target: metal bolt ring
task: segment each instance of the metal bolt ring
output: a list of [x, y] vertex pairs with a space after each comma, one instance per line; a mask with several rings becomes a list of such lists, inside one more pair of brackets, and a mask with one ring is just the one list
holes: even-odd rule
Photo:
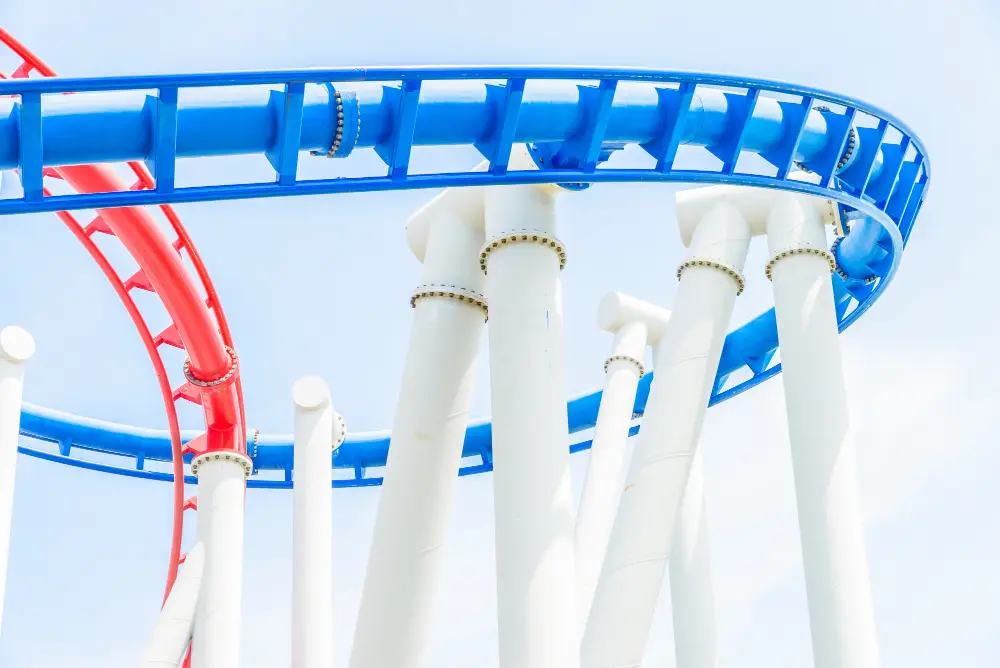
[[645, 374], [644, 365], [638, 360], [630, 356], [622, 355], [613, 355], [608, 357], [604, 364], [605, 373], [607, 373], [611, 363], [617, 361], [623, 361], [630, 362], [637, 368], [640, 380]]
[[204, 453], [194, 458], [191, 462], [190, 469], [192, 475], [197, 476], [202, 465], [208, 461], [232, 461], [239, 464], [243, 467], [246, 477], [251, 477], [253, 470], [253, 462], [247, 457], [239, 453], [231, 451], [223, 452], [213, 451]]
[[834, 255], [828, 250], [809, 247], [798, 247], [784, 250], [777, 253], [769, 260], [765, 267], [765, 274], [768, 280], [772, 280], [772, 271], [777, 262], [787, 257], [795, 255], [814, 255], [824, 258], [828, 263], [830, 268], [830, 272], [833, 273], [838, 269]]
[[496, 250], [508, 244], [523, 243], [529, 243], [541, 245], [552, 249], [558, 255], [560, 271], [566, 267], [566, 254], [564, 245], [556, 236], [535, 230], [523, 229], [506, 233], [487, 242], [480, 251], [480, 267], [485, 275], [487, 271], [487, 264], [489, 256]]
[[879, 276], [875, 275], [870, 276], [863, 279], [855, 279], [847, 274], [836, 261], [836, 251], [844, 237], [837, 237], [831, 246], [830, 252], [834, 257], [836, 265], [835, 272], [846, 280], [862, 280], [866, 284], [871, 284], [878, 280]]
[[488, 304], [486, 298], [481, 294], [475, 291], [462, 288], [452, 285], [428, 284], [419, 286], [412, 294], [410, 300], [411, 307], [415, 308], [417, 302], [423, 299], [435, 297], [457, 300], [479, 308], [488, 320]]
[[678, 267], [676, 274], [679, 281], [685, 269], [692, 267], [710, 267], [721, 271], [732, 278], [737, 283], [737, 296], [741, 295], [745, 288], [745, 279], [742, 273], [737, 269], [719, 260], [708, 258], [689, 258]]
[[230, 367], [226, 373], [219, 378], [211, 380], [204, 380], [196, 378], [191, 371], [191, 361], [189, 357], [184, 361], [183, 372], [185, 379], [191, 384], [198, 387], [209, 388], [216, 387], [227, 383], [234, 378], [239, 369], [239, 360], [237, 355], [233, 349], [228, 346], [224, 346], [225, 350], [231, 359]]

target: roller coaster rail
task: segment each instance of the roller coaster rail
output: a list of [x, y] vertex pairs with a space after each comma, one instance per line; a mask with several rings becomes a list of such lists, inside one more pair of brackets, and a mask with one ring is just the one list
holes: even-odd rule
[[[0, 80], [0, 169], [19, 169], [25, 196], [0, 201], [0, 215], [268, 197], [431, 188], [556, 183], [572, 190], [603, 182], [655, 182], [745, 185], [805, 193], [836, 201], [843, 228], [834, 248], [839, 270], [833, 279], [840, 330], [847, 328], [877, 300], [893, 277], [929, 187], [930, 167], [923, 144], [903, 122], [876, 107], [825, 91], [754, 78], [638, 69], [500, 66], [494, 67], [378, 67], [110, 77]], [[25, 405], [21, 433], [37, 440], [61, 444], [58, 453], [26, 447], [21, 452], [66, 464], [144, 478], [170, 480], [173, 474], [142, 470], [145, 462], [172, 460], [168, 433], [118, 425]], [[773, 360], [778, 344], [773, 308], [728, 334], [711, 404], [734, 396], [781, 372]], [[154, 179], [134, 190], [47, 196], [43, 190], [46, 173], [63, 165], [130, 161], [145, 161]], [[215, 155], [264, 155], [275, 170], [274, 182], [176, 187], [176, 160]], [[385, 465], [389, 434], [352, 434], [332, 457], [334, 467], [353, 471], [353, 476], [334, 481], [335, 486], [380, 485], [366, 470]], [[388, 166], [385, 175], [299, 180], [298, 169], [302, 150], [342, 159], [363, 148], [373, 148]], [[488, 162], [486, 169], [411, 175], [408, 167], [413, 146], [474, 145]], [[251, 477], [249, 487], [291, 487], [291, 435], [263, 435], [255, 441], [244, 433], [256, 471], [284, 471], [284, 478]], [[464, 475], [492, 470], [490, 423], [469, 425], [463, 455], [479, 459], [461, 470]], [[573, 399], [568, 404], [570, 432], [579, 433], [595, 425], [600, 392]], [[610, 156], [631, 144], [639, 145], [656, 163], [648, 168], [612, 168]], [[683, 168], [680, 147], [703, 146], [721, 164], [717, 170]], [[512, 146], [526, 143], [538, 169], [508, 170]], [[132, 463], [99, 463], [79, 458], [79, 450], [128, 458]], [[643, 378], [634, 412], [641, 417], [652, 373]], [[212, 90], [246, 86], [273, 87], [214, 96]], [[755, 152], [766, 166], [746, 168], [741, 158]], [[575, 451], [589, 446], [585, 439], [572, 446]], [[749, 379], [729, 381], [748, 369]], [[113, 118], [117, 132], [106, 132]]]

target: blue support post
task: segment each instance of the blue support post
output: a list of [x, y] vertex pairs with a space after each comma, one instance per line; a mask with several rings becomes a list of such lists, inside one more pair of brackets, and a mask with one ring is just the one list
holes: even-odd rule
[[887, 121], [882, 118], [876, 128], [857, 128], [858, 138], [857, 156], [846, 169], [839, 174], [838, 178], [852, 194], [859, 196], [865, 191], [871, 178], [872, 172], [882, 144], [889, 125]]
[[375, 146], [376, 152], [389, 167], [388, 176], [393, 179], [404, 178], [407, 174], [417, 115], [417, 110], [421, 87], [421, 80], [404, 80], [401, 89], [387, 89], [395, 92], [398, 97], [398, 101], [392, 121], [392, 130], [388, 141]]
[[164, 87], [159, 90], [154, 102], [156, 111], [153, 141], [153, 153], [145, 162], [156, 183], [156, 191], [166, 193], [173, 191], [175, 183], [177, 124], [178, 89], [174, 87]]
[[490, 139], [484, 142], [477, 142], [475, 146], [490, 163], [489, 173], [500, 175], [506, 174], [516, 132], [518, 119], [525, 86], [525, 78], [508, 80], [504, 86], [487, 85], [487, 98], [503, 96], [496, 105], [499, 122], [491, 135]]
[[776, 148], [761, 154], [762, 158], [777, 169], [776, 178], [783, 180], [787, 177], [794, 162], [797, 148], [804, 132], [809, 115], [814, 103], [814, 97], [805, 95], [799, 103], [778, 101], [783, 113], [783, 118], [787, 115], [794, 130], [784, 136]]
[[664, 114], [663, 130], [661, 136], [652, 142], [641, 145], [644, 150], [657, 160], [655, 170], [661, 173], [667, 173], [672, 170], [674, 161], [683, 136], [685, 123], [696, 88], [695, 84], [686, 82], [681, 84], [677, 90], [658, 88], [657, 94], [661, 102], [660, 106], [667, 110]]
[[739, 96], [727, 93], [726, 98], [731, 101], [742, 101], [744, 109], [727, 129], [727, 138], [709, 149], [711, 153], [721, 160], [723, 164], [721, 171], [725, 174], [733, 174], [742, 151], [748, 127], [760, 94], [760, 89], [753, 88], [748, 90], [745, 96]]
[[19, 120], [19, 129], [20, 151], [18, 165], [25, 201], [41, 201], [43, 197], [43, 147], [42, 124], [41, 95], [37, 93], [26, 93], [21, 96]]
[[883, 144], [882, 149], [883, 161], [882, 168], [878, 176], [871, 179], [866, 188], [863, 195], [872, 202], [880, 209], [884, 208], [895, 184], [910, 143], [910, 137], [904, 135], [900, 144]]
[[276, 144], [273, 149], [267, 152], [267, 158], [276, 172], [276, 182], [282, 186], [293, 186], [296, 182], [303, 113], [304, 82], [291, 82], [286, 84], [281, 106], [281, 112]]

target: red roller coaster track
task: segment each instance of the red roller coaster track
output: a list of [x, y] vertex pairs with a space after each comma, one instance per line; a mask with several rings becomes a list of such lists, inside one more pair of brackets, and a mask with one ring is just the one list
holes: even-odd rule
[[[84, 226], [68, 211], [57, 214], [101, 268], [132, 318], [153, 365], [164, 402], [172, 441], [174, 488], [172, 536], [164, 600], [171, 590], [182, 560], [181, 545], [184, 511], [198, 507], [196, 498], [184, 499], [184, 454], [215, 450], [246, 451], [246, 432], [242, 388], [237, 371], [234, 382], [207, 387], [186, 382], [172, 389], [160, 351], [163, 345], [185, 350], [190, 361], [190, 375], [205, 382], [224, 377], [236, 363], [231, 334], [211, 279], [191, 239], [172, 206], [160, 206], [177, 238], [171, 240], [144, 208], [99, 209], [96, 217]], [[150, 174], [142, 163], [132, 162], [128, 164], [138, 179], [129, 187], [106, 165], [71, 166], [45, 170], [45, 176], [63, 181], [78, 192], [103, 192], [150, 189], [155, 185]], [[95, 234], [106, 234], [118, 239], [137, 263], [140, 269], [124, 281], [92, 239]], [[175, 402], [181, 399], [204, 406], [206, 434], [182, 446]], [[5, 30], [0, 27], [0, 40], [23, 61], [9, 78], [25, 78], [36, 72], [43, 77], [55, 76], [55, 72]], [[171, 324], [154, 337], [131, 295], [133, 289], [155, 293], [171, 319]], [[184, 251], [190, 259], [196, 275], [192, 277], [182, 261]], [[202, 298], [199, 287], [208, 298]], [[0, 71], [0, 79], [8, 77]]]

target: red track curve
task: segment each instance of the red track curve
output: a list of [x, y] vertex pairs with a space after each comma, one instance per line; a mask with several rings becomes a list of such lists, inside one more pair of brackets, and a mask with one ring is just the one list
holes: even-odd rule
[[[233, 349], [232, 337], [216, 292], [204, 264], [175, 211], [168, 205], [160, 206], [177, 237], [172, 242], [145, 209], [133, 208], [99, 210], [97, 217], [84, 227], [68, 212], [57, 213], [103, 271], [133, 320], [153, 365], [166, 409], [172, 443], [174, 486], [172, 538], [164, 599], [174, 584], [181, 561], [181, 544], [184, 510], [196, 507], [196, 501], [184, 499], [184, 453], [211, 450], [227, 450], [246, 453], [246, 434], [242, 389], [238, 373], [233, 383], [220, 385], [218, 389], [203, 388], [187, 382], [173, 390], [159, 351], [160, 346], [167, 345], [186, 350], [191, 364], [191, 373], [195, 378], [209, 380], [222, 377], [229, 371], [232, 361], [226, 348]], [[110, 192], [128, 188], [107, 165], [89, 165], [46, 169], [46, 176], [62, 179], [79, 192]], [[141, 269], [124, 282], [91, 238], [96, 233], [110, 234], [121, 241]], [[207, 425], [206, 434], [182, 447], [175, 403], [179, 398], [203, 405]], [[133, 289], [151, 291], [159, 297], [173, 324], [154, 337], [130, 294]], [[44, 76], [55, 76], [55, 72], [1, 27], [0, 40], [24, 61], [12, 74], [12, 78], [28, 77], [33, 70]], [[143, 164], [133, 162], [128, 164], [138, 178], [130, 189], [152, 189], [156, 184]], [[188, 273], [179, 254], [186, 251], [194, 266], [197, 280]], [[208, 298], [201, 298], [198, 282]]]

